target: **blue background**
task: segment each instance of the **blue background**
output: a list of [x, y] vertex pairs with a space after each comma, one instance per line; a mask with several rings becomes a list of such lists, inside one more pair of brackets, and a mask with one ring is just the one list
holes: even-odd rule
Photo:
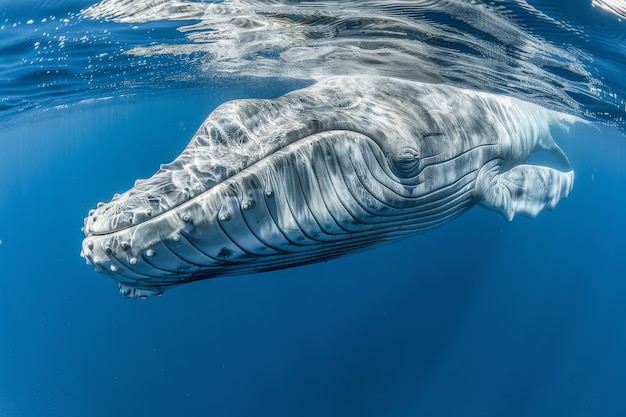
[[[1, 119], [0, 136], [0, 417], [223, 416], [360, 416], [622, 417], [626, 415], [626, 218], [626, 142], [622, 134], [605, 127], [578, 126], [557, 140], [569, 157], [576, 172], [574, 191], [552, 212], [543, 212], [534, 220], [519, 218], [508, 224], [497, 213], [478, 208], [431, 232], [334, 261], [263, 274], [208, 280], [169, 290], [162, 297], [130, 301], [119, 295], [114, 282], [85, 265], [80, 255], [82, 221], [90, 208], [131, 187], [135, 179], [151, 176], [159, 165], [175, 158], [210, 111], [226, 100], [247, 97], [274, 97], [303, 85], [293, 82], [233, 80], [233, 84], [172, 90], [144, 87], [134, 96], [77, 104], [111, 95], [106, 62], [96, 69], [92, 85], [89, 77], [67, 84], [62, 73], [50, 89], [35, 88], [41, 74], [34, 69], [6, 64], [31, 49], [32, 28], [22, 27], [25, 39], [0, 39], [2, 74], [15, 74], [19, 82], [0, 80], [0, 85], [16, 97], [15, 113]], [[624, 35], [616, 30], [615, 16], [583, 12], [590, 2], [576, 1], [566, 8], [561, 2], [532, 1], [536, 7], [544, 6], [595, 27], [587, 46], [605, 57]], [[37, 103], [76, 93], [69, 107], [23, 111], [20, 94]], [[603, 82], [623, 92], [623, 70], [595, 57]], [[49, 10], [33, 17], [89, 6], [88, 0], [43, 1]], [[8, 3], [0, 0], [0, 10], [27, 16], [42, 2]], [[127, 76], [140, 78], [145, 70], [158, 77], [178, 66], [175, 58]], [[86, 59], [100, 52], [74, 44], [73, 54]], [[100, 33], [93, 26], [77, 24], [67, 28], [82, 33]], [[68, 63], [68, 72], [83, 75], [83, 60]], [[163, 37], [184, 37], [170, 25], [163, 25]], [[600, 36], [610, 20], [612, 33]]]

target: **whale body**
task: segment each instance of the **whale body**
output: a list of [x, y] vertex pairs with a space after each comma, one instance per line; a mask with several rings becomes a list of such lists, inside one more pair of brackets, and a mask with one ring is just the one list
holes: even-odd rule
[[[443, 85], [426, 84], [387, 77], [334, 77], [271, 100], [248, 99], [226, 102], [208, 116], [183, 152], [172, 162], [162, 166], [151, 178], [137, 181], [133, 188], [90, 211], [84, 222], [84, 238], [81, 254], [90, 266], [118, 281], [121, 293], [128, 297], [148, 297], [180, 284], [219, 276], [273, 270], [325, 260], [430, 229], [458, 216], [476, 204], [496, 211], [509, 221], [517, 214], [532, 218], [545, 209], [551, 209], [572, 190], [574, 175], [563, 152], [553, 140], [550, 129], [563, 124], [566, 116], [517, 99]], [[561, 169], [525, 163], [532, 153], [549, 150], [567, 168]]]

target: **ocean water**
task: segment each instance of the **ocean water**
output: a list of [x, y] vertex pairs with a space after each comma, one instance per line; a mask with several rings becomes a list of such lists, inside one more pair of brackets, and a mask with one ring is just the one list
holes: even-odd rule
[[[45, 416], [506, 416], [626, 416], [626, 243], [626, 133], [626, 4], [622, 1], [385, 1], [252, 1], [0, 0], [0, 417]], [[93, 271], [80, 256], [83, 217], [99, 201], [106, 201], [176, 157], [211, 110], [232, 98], [276, 97], [336, 73], [343, 75], [373, 74], [448, 84], [517, 97], [585, 119], [557, 138], [576, 172], [575, 187], [568, 198], [533, 220], [518, 217], [508, 224], [497, 214], [478, 207], [431, 232], [332, 261], [268, 273], [207, 280], [169, 290], [161, 297], [130, 301], [119, 294], [114, 281]]]

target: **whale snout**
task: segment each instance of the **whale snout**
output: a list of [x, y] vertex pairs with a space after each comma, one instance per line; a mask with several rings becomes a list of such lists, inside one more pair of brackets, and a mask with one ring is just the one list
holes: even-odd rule
[[159, 212], [156, 207], [152, 207], [148, 201], [135, 199], [134, 205], [132, 200], [130, 206], [128, 201], [121, 202], [115, 198], [109, 203], [99, 203], [96, 209], [90, 210], [87, 217], [84, 220], [84, 233], [86, 237], [111, 233], [120, 230], [128, 228], [145, 221], [152, 217], [153, 213]]
[[137, 180], [131, 189], [121, 194], [116, 194], [109, 203], [98, 203], [97, 207], [90, 211], [84, 222], [84, 230], [85, 236], [107, 234], [135, 226], [169, 211], [183, 204], [213, 187], [216, 183], [206, 173], [193, 170], [194, 165], [188, 162], [207, 150], [200, 147], [189, 146], [173, 163], [161, 165], [161, 169], [148, 179]]
[[147, 199], [126, 198], [122, 195], [113, 199], [110, 203], [100, 204], [85, 218], [83, 231], [86, 236], [82, 243], [81, 255], [92, 268], [118, 281], [119, 291], [127, 297], [136, 298], [159, 294], [173, 283], [168, 277], [180, 274], [184, 276], [195, 271], [182, 271], [179, 265], [180, 258], [172, 257], [168, 248], [163, 245], [165, 238], [174, 244], [181, 240], [181, 234], [190, 219], [178, 209], [163, 211], [162, 206], [158, 216], [153, 215], [158, 207], [150, 204]]

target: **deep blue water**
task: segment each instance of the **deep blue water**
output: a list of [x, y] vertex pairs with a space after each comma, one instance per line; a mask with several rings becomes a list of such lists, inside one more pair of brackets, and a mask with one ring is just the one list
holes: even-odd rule
[[[354, 255], [319, 264], [263, 274], [209, 280], [169, 290], [163, 296], [140, 300], [123, 299], [110, 279], [91, 270], [80, 256], [82, 219], [95, 204], [131, 187], [135, 179], [151, 176], [160, 164], [175, 158], [210, 111], [231, 98], [274, 97], [309, 83], [302, 75], [273, 78], [202, 73], [206, 63], [197, 51], [186, 57], [115, 56], [108, 69], [101, 63], [93, 71], [84, 63], [101, 54], [104, 42], [116, 49], [148, 43], [137, 31], [158, 32], [158, 42], [180, 42], [179, 22], [137, 24], [96, 21], [76, 17], [91, 1], [28, 1], [24, 9], [0, 2], [5, 28], [0, 31], [2, 105], [0, 139], [0, 417], [45, 416], [484, 416], [626, 416], [626, 243], [626, 143], [620, 118], [626, 90], [618, 60], [626, 55], [626, 23], [583, 2], [575, 2], [579, 9], [560, 10], [553, 2], [529, 2], [588, 34], [584, 43], [571, 45], [590, 76], [587, 80], [550, 68], [540, 79], [553, 75], [548, 84], [570, 91], [576, 105], [562, 104], [564, 110], [598, 121], [592, 126], [578, 126], [558, 139], [577, 173], [573, 192], [551, 212], [543, 212], [535, 219], [517, 218], [509, 224], [495, 213], [478, 208], [431, 232]], [[33, 53], [34, 34], [18, 28], [28, 26], [29, 12], [39, 24], [44, 16], [68, 16], [67, 37], [88, 35], [87, 41], [56, 48], [42, 70], [21, 63], [14, 57]], [[557, 93], [537, 97], [531, 80], [521, 93], [553, 109], [566, 101]], [[589, 80], [616, 97], [577, 96]], [[526, 19], [520, 27], [549, 41], [551, 30]], [[50, 67], [62, 70], [52, 89], [41, 86]], [[507, 79], [495, 78], [484, 89], [508, 93]], [[565, 45], [565, 37], [554, 31], [554, 44]], [[194, 77], [179, 77], [188, 70]]]

